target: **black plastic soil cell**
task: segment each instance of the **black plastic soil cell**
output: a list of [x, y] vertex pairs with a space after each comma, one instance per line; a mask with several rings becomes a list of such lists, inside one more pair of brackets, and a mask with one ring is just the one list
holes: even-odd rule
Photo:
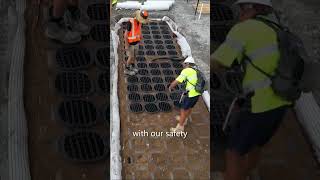
[[154, 40], [154, 43], [157, 44], [163, 44], [163, 41], [161, 40]]
[[156, 22], [151, 22], [147, 25], [151, 26], [155, 26], [159, 24]]
[[171, 33], [167, 30], [162, 30], [162, 34], [169, 34]]
[[142, 30], [142, 34], [145, 35], [150, 34], [150, 31], [148, 30]]
[[137, 54], [140, 56], [144, 55], [144, 51], [140, 50], [138, 50]]
[[130, 92], [134, 92], [138, 91], [139, 88], [138, 85], [134, 84], [130, 84], [128, 85], [127, 86], [127, 90]]
[[183, 68], [183, 65], [182, 64], [177, 62], [173, 62], [172, 64], [174, 68]]
[[175, 50], [175, 46], [173, 45], [167, 45], [166, 48], [170, 50]]
[[150, 45], [146, 45], [145, 48], [146, 49], [150, 50], [154, 49], [154, 46]]
[[163, 79], [160, 77], [152, 77], [152, 83], [163, 83]]
[[147, 94], [143, 95], [143, 98], [144, 102], [151, 103], [151, 102], [155, 102], [156, 101], [156, 97], [155, 99], [154, 95], [150, 94]]
[[159, 50], [158, 52], [157, 50], [157, 55], [161, 56], [165, 56], [167, 54], [166, 51], [163, 51]]
[[169, 75], [173, 75], [173, 71], [169, 69], [163, 69], [163, 71], [162, 71], [164, 75], [169, 76]]
[[147, 52], [146, 50], [146, 55], [150, 56], [154, 56], [156, 54], [155, 51], [149, 50]]
[[158, 69], [152, 69], [151, 68], [150, 73], [155, 76], [160, 75], [161, 75], [161, 71]]
[[153, 35], [154, 34], [160, 34], [160, 31], [151, 31]]
[[153, 35], [153, 39], [161, 39], [162, 38], [161, 35]]
[[169, 55], [174, 56], [178, 54], [176, 51], [171, 51], [173, 50], [169, 51], [168, 52]]
[[69, 48], [62, 48], [57, 50], [56, 55], [56, 61], [58, 65], [61, 69], [68, 70], [74, 70], [87, 67], [92, 64], [92, 59], [90, 58], [90, 54], [88, 50], [84, 48], [81, 48], [71, 47]]
[[136, 59], [139, 63], [140, 62], [146, 61], [145, 57], [141, 56], [137, 56]]
[[166, 39], [172, 39], [172, 36], [170, 35], [163, 35], [163, 38]]
[[91, 28], [91, 32], [90, 33], [92, 38], [96, 41], [109, 42], [109, 26], [106, 24], [98, 24], [96, 25]]
[[143, 106], [139, 103], [133, 103], [129, 105], [130, 111], [135, 113], [139, 113], [143, 112]]
[[151, 39], [151, 35], [143, 35], [143, 39]]
[[149, 77], [143, 76], [141, 77], [140, 78], [140, 82], [146, 84], [151, 83], [151, 78]]
[[148, 75], [149, 73], [150, 72], [146, 69], [139, 69], [138, 72], [139, 75]]
[[165, 48], [163, 45], [156, 45], [156, 49], [161, 50]]
[[69, 135], [63, 136], [60, 141], [60, 147], [62, 151], [66, 157], [67, 158], [74, 161], [81, 162], [92, 162], [100, 160], [101, 160], [107, 156], [109, 152], [108, 145], [109, 147], [108, 138], [105, 139], [97, 133], [96, 132], [84, 131], [79, 131], [73, 133]]
[[77, 97], [86, 96], [90, 94], [93, 90], [93, 86], [91, 81], [88, 79], [88, 75], [84, 73], [76, 72], [60, 72], [56, 77], [55, 83], [55, 87], [60, 94], [64, 96], [71, 97]]
[[97, 81], [99, 89], [100, 89], [100, 93], [101, 92], [104, 94], [108, 95], [110, 92], [110, 73], [108, 72], [102, 72], [104, 73], [100, 73], [98, 76], [98, 81]]
[[172, 109], [171, 105], [169, 103], [165, 102], [161, 102], [158, 104], [160, 111], [165, 112], [170, 112]]
[[165, 40], [165, 44], [170, 44], [168, 45], [173, 44], [173, 41], [171, 40]]
[[141, 99], [140, 95], [137, 93], [129, 93], [128, 95], [128, 99], [131, 101], [135, 101], [133, 102], [137, 101], [140, 101]]
[[151, 40], [143, 40], [143, 42], [145, 45], [148, 44], [152, 44], [154, 42]]
[[127, 79], [128, 83], [138, 83], [139, 80], [137, 76], [128, 76]]
[[146, 112], [151, 113], [155, 113], [159, 111], [157, 105], [153, 103], [147, 103], [146, 105], [145, 103], [145, 108]]
[[171, 64], [169, 63], [162, 63], [160, 64], [161, 68], [171, 68]]
[[80, 128], [89, 127], [96, 124], [97, 120], [97, 114], [96, 107], [91, 103], [87, 101], [79, 100], [71, 100], [69, 101], [65, 101], [60, 104], [58, 108], [58, 114], [61, 121], [67, 126], [73, 128]]
[[157, 26], [150, 26], [151, 31], [152, 30], [156, 30], [160, 28]]
[[98, 50], [96, 56], [96, 62], [99, 67], [105, 69], [109, 69], [110, 65], [110, 61], [109, 56], [110, 56], [110, 52], [109, 48], [101, 48], [99, 49]]
[[106, 8], [109, 6], [107, 4], [103, 3], [99, 4], [93, 4], [88, 6], [87, 13], [90, 19], [95, 20], [107, 20], [108, 16], [109, 18], [109, 14], [108, 10], [110, 9]]
[[147, 64], [142, 62], [138, 63], [137, 62], [137, 67], [140, 68], [147, 68]]
[[229, 21], [234, 19], [233, 14], [233, 13], [230, 7], [227, 6], [222, 4], [218, 4], [214, 3], [212, 6], [213, 8], [211, 12], [210, 13], [210, 22], [211, 20], [214, 24], [215, 21]]
[[175, 79], [175, 77], [171, 76], [167, 76], [166, 78], [165, 76], [165, 81], [168, 83], [170, 83], [174, 81]]
[[165, 91], [165, 85], [163, 84], [155, 84], [154, 86], [154, 90], [159, 91]]
[[159, 64], [155, 63], [149, 63], [149, 67], [152, 68], [159, 68]]
[[159, 101], [167, 101], [168, 99], [168, 97], [166, 93], [157, 93], [156, 95], [156, 99]]
[[152, 86], [148, 84], [142, 84], [141, 86], [141, 90], [147, 92], [153, 91], [152, 90]]

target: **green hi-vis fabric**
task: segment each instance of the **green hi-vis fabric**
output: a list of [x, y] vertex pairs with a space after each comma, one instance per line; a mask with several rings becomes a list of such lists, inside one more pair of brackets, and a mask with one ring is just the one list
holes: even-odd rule
[[[235, 59], [243, 61], [243, 54], [249, 57], [255, 65], [262, 69], [269, 74], [274, 74], [276, 68], [280, 57], [279, 49], [277, 45], [277, 36], [274, 30], [262, 22], [252, 19], [250, 19], [235, 25], [228, 34], [226, 40], [213, 54], [213, 58], [222, 64], [228, 67], [232, 64]], [[255, 93], [251, 100], [253, 113], [259, 113], [274, 109], [281, 106], [291, 104], [291, 102], [287, 101], [276, 95], [270, 86], [271, 82], [265, 75], [260, 72], [250, 64], [247, 63], [245, 76], [242, 84], [244, 89], [251, 86], [260, 88], [255, 88]], [[264, 82], [270, 82], [267, 84]]]
[[196, 70], [195, 70], [191, 68], [186, 68], [182, 70], [180, 74], [176, 79], [179, 83], [186, 82], [186, 89], [188, 92], [188, 97], [194, 97], [200, 95], [202, 95], [196, 91], [194, 85], [196, 85], [197, 81], [197, 74]]
[[117, 0], [112, 0], [112, 5], [118, 2], [117, 1]]

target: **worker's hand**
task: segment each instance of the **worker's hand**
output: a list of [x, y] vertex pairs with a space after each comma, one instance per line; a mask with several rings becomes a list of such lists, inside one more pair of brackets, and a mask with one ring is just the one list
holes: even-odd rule
[[168, 89], [170, 93], [171, 91], [172, 93], [172, 87], [170, 85]]

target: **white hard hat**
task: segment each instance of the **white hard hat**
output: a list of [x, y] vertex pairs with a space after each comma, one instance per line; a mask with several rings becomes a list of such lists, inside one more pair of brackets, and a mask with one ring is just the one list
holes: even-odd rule
[[235, 4], [250, 3], [265, 5], [271, 7], [273, 7], [272, 4], [271, 0], [238, 0]]
[[195, 64], [194, 58], [192, 57], [187, 57], [184, 62], [185, 63], [191, 63]]

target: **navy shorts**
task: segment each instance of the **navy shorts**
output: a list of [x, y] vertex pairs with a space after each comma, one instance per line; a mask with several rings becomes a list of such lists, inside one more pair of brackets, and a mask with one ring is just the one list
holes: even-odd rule
[[190, 109], [194, 107], [198, 100], [199, 96], [192, 97], [188, 97], [187, 94], [182, 101], [181, 106], [182, 109], [186, 110]]
[[283, 118], [287, 111], [288, 106], [283, 106], [272, 110], [261, 113], [241, 112], [236, 120], [232, 126], [230, 131], [228, 135], [228, 143], [227, 145], [229, 150], [238, 152], [242, 156], [246, 154], [256, 147], [261, 147], [267, 143], [272, 137], [278, 128]]

